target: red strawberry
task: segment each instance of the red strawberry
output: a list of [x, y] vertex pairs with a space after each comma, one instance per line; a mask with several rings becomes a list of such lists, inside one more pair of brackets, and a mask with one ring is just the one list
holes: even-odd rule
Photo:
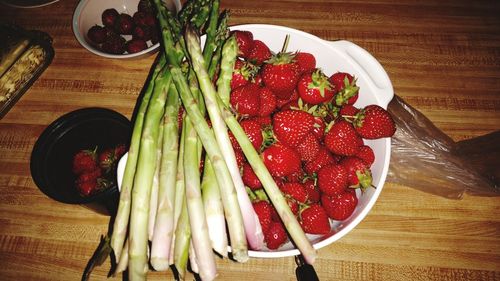
[[295, 200], [300, 203], [304, 203], [308, 200], [307, 193], [302, 184], [297, 182], [292, 182], [290, 183], [286, 183], [281, 186], [280, 189], [285, 195], [289, 196]]
[[346, 104], [342, 106], [339, 113], [342, 118], [349, 120], [353, 120], [355, 115], [359, 112], [359, 109], [354, 106], [349, 104]]
[[279, 99], [286, 99], [295, 88], [300, 77], [299, 67], [293, 60], [294, 56], [292, 53], [280, 52], [269, 59], [266, 64], [263, 65], [261, 74], [264, 84], [274, 92]]
[[373, 151], [372, 148], [366, 145], [362, 145], [359, 149], [355, 156], [363, 160], [369, 168], [372, 164], [373, 164], [375, 160], [375, 156]]
[[303, 180], [304, 176], [304, 171], [301, 169], [300, 169], [295, 172], [285, 177], [285, 181], [288, 182], [295, 183], [300, 182]]
[[295, 56], [295, 60], [298, 65], [299, 65], [299, 69], [300, 73], [303, 73], [314, 70], [316, 67], [316, 61], [315, 57], [311, 53], [303, 52], [297, 52]]
[[347, 170], [348, 176], [348, 183], [350, 187], [355, 188], [359, 187], [363, 190], [371, 186], [372, 184], [372, 177], [371, 172], [368, 165], [361, 159], [357, 157], [353, 156], [349, 156], [342, 159], [339, 163], [341, 165]]
[[318, 186], [321, 192], [328, 195], [333, 195], [341, 192], [345, 190], [348, 186], [348, 172], [344, 166], [336, 164], [331, 164], [321, 168], [318, 172]]
[[238, 47], [238, 54], [239, 56], [244, 58], [248, 58], [252, 49], [254, 46], [253, 34], [249, 31], [236, 30], [231, 33], [235, 36]]
[[241, 115], [248, 116], [257, 116], [259, 113], [260, 100], [259, 95], [260, 90], [258, 85], [251, 83], [235, 89], [231, 92], [230, 101], [231, 105], [236, 112]]
[[337, 72], [329, 78], [330, 82], [334, 85], [335, 90], [337, 93], [335, 97], [335, 103], [337, 106], [341, 106], [345, 104], [353, 104], [357, 101], [358, 97], [359, 88], [356, 84], [356, 81], [352, 75], [348, 73], [342, 72]]
[[331, 196], [324, 194], [321, 197], [321, 202], [329, 217], [332, 219], [341, 221], [347, 219], [354, 211], [358, 203], [358, 198], [357, 200], [356, 193], [352, 190], [349, 189], [345, 191]]
[[289, 206], [289, 207], [293, 214], [297, 216], [299, 214], [300, 208], [299, 203], [295, 200], [291, 198], [286, 198], [287, 203]]
[[299, 156], [296, 151], [286, 146], [278, 144], [273, 144], [264, 150], [262, 153], [263, 162], [271, 174], [272, 176], [279, 177], [290, 175], [300, 170], [301, 165]]
[[282, 143], [291, 147], [295, 147], [302, 142], [303, 138], [312, 131], [315, 122], [313, 115], [304, 111], [296, 110], [288, 110], [284, 111], [277, 112], [273, 117], [273, 130], [276, 137]]
[[327, 102], [333, 97], [335, 92], [333, 87], [330, 83], [327, 77], [321, 70], [317, 69], [312, 72], [307, 72], [302, 75], [298, 82], [297, 87], [300, 97], [304, 102], [314, 105], [322, 103]]
[[76, 188], [80, 194], [80, 195], [84, 196], [88, 196], [98, 190], [98, 179], [101, 175], [101, 170], [97, 167], [92, 171], [88, 171], [83, 173], [79, 175], [75, 182]]
[[264, 239], [268, 248], [271, 249], [276, 249], [283, 245], [288, 239], [288, 237], [285, 229], [282, 223], [273, 221], [274, 222], [271, 222], [270, 226], [267, 232], [264, 232]]
[[236, 152], [237, 151], [242, 152], [242, 148], [240, 146], [234, 135], [231, 131], [228, 131], [228, 135], [234, 151]]
[[317, 187], [314, 179], [310, 178], [309, 178], [304, 181], [303, 186], [306, 192], [307, 192], [307, 196], [308, 200], [307, 203], [316, 203], [320, 201], [320, 193], [318, 187]]
[[262, 184], [250, 165], [246, 162], [243, 166], [242, 171], [242, 179], [244, 184], [250, 188], [250, 189], [255, 190], [262, 188]]
[[330, 164], [337, 163], [337, 162], [327, 148], [321, 147], [317, 154], [315, 158], [311, 161], [306, 162], [304, 167], [306, 172], [307, 173], [311, 175], [318, 172], [322, 167]]
[[325, 123], [321, 117], [317, 116], [314, 117], [315, 122], [314, 127], [312, 133], [316, 136], [318, 140], [322, 140], [323, 139], [326, 127]]
[[[287, 97], [281, 98], [277, 97], [277, 107], [279, 108], [283, 108], [287, 105], [291, 103], [291, 102], [298, 101], [299, 97], [298, 91], [295, 88], [292, 92], [287, 95], [284, 95]], [[283, 94], [282, 95], [283, 97]]]
[[272, 222], [273, 207], [268, 201], [262, 200], [261, 201], [257, 201], [252, 203], [252, 205], [258, 217], [264, 234], [267, 233], [269, 229]]
[[277, 104], [276, 98], [274, 94], [270, 89], [266, 87], [262, 87], [261, 89], [260, 87], [260, 106], [259, 115], [262, 116], [268, 116], [276, 110]]
[[117, 158], [115, 154], [115, 149], [113, 148], [107, 148], [100, 152], [98, 156], [98, 161], [99, 165], [101, 168], [106, 170], [111, 169], [116, 162]]
[[263, 137], [262, 133], [261, 126], [257, 121], [250, 119], [246, 119], [242, 121], [241, 120], [240, 124], [243, 129], [251, 142], [255, 149], [260, 152], [261, 147], [263, 142]]
[[72, 169], [73, 173], [77, 174], [81, 174], [86, 172], [90, 172], [98, 168], [96, 151], [97, 147], [95, 150], [82, 150], [76, 153], [73, 158], [72, 163]]
[[331, 228], [328, 216], [325, 210], [321, 205], [317, 204], [313, 204], [307, 208], [303, 209], [300, 215], [300, 219], [301, 217], [300, 223], [304, 232], [311, 234], [326, 234], [330, 232]]
[[321, 147], [321, 145], [317, 138], [314, 134], [308, 134], [303, 138], [301, 143], [297, 145], [296, 149], [302, 161], [311, 161], [315, 158]]
[[237, 164], [239, 168], [242, 168], [244, 164], [246, 161], [246, 159], [242, 151], [240, 150], [234, 150], [235, 155]]
[[392, 118], [388, 112], [383, 108], [377, 105], [373, 104], [365, 107], [357, 114], [354, 123], [354, 127], [360, 136], [366, 139], [375, 139], [389, 137], [393, 136], [396, 130], [395, 124]]
[[336, 121], [330, 129], [325, 135], [324, 142], [327, 148], [332, 152], [336, 154], [344, 156], [354, 155], [358, 152], [360, 144], [362, 146], [362, 139], [357, 133], [352, 124], [343, 120], [339, 120], [341, 121]]
[[114, 153], [117, 159], [119, 158], [125, 154], [127, 150], [127, 146], [124, 144], [121, 144], [117, 145], [114, 149]]
[[264, 129], [272, 125], [272, 120], [270, 116], [268, 115], [266, 116], [261, 116], [253, 117], [249, 118], [249, 120], [253, 120], [258, 123], [259, 123], [262, 129]]
[[249, 53], [247, 57], [247, 61], [259, 66], [263, 64], [266, 61], [271, 58], [272, 54], [268, 46], [263, 42], [259, 40], [254, 40], [253, 43], [253, 47]]
[[233, 90], [241, 86], [248, 84], [253, 78], [257, 72], [258, 71], [257, 67], [251, 64], [241, 60], [236, 60], [232, 76], [231, 82], [230, 84], [231, 90]]

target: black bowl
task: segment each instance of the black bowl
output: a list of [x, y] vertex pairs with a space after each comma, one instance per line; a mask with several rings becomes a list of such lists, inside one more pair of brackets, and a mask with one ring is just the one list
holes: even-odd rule
[[92, 149], [96, 147], [103, 149], [113, 147], [119, 144], [128, 144], [131, 136], [131, 123], [126, 117], [114, 111], [103, 108], [84, 108], [63, 115], [48, 126], [40, 136], [34, 146], [31, 157], [31, 174], [36, 184], [44, 194], [57, 201], [69, 204], [81, 204], [101, 214], [112, 215], [116, 212], [119, 196], [119, 192], [116, 184], [94, 195], [84, 197], [80, 195], [75, 186], [76, 177], [72, 171], [72, 158], [79, 151], [83, 149]]

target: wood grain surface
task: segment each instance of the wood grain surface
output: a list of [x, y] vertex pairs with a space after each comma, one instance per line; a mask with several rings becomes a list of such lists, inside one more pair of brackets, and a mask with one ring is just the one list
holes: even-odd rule
[[[283, 25], [309, 32], [327, 40], [343, 39], [351, 41], [366, 49], [378, 59], [389, 74], [397, 94], [426, 115], [441, 129], [456, 141], [485, 134], [500, 129], [500, 1], [409, 0], [391, 1], [300, 1], [296, 0], [222, 1], [221, 6], [232, 10], [231, 24], [260, 23]], [[83, 49], [72, 34], [71, 19], [77, 0], [64, 0], [46, 7], [34, 9], [15, 9], [0, 5], [0, 22], [14, 23], [29, 29], [39, 29], [52, 35], [56, 54], [52, 64], [0, 122], [0, 280], [79, 280], [87, 262], [108, 226], [109, 217], [96, 214], [84, 207], [67, 205], [51, 200], [38, 190], [31, 177], [29, 167], [32, 147], [44, 128], [62, 114], [82, 107], [99, 106], [109, 108], [130, 116], [154, 57], [125, 61], [100, 58]], [[338, 280], [428, 280], [451, 281], [474, 280], [500, 280], [500, 198], [466, 196], [461, 200], [451, 200], [424, 193], [408, 187], [387, 183], [372, 211], [352, 232], [333, 244], [320, 250], [315, 266], [321, 281]], [[253, 259], [243, 264], [218, 259], [219, 280], [295, 280], [293, 258]], [[108, 264], [96, 269], [90, 280], [106, 280]], [[149, 280], [172, 280], [172, 273], [151, 272]]]

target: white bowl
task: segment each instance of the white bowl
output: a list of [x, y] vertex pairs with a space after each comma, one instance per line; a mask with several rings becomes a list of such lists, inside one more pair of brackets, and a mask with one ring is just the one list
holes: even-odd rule
[[[152, 54], [158, 51], [160, 45], [159, 43], [153, 44], [149, 43], [148, 48], [140, 52], [129, 54], [111, 54], [101, 51], [93, 45], [89, 43], [90, 41], [87, 35], [88, 30], [93, 26], [97, 24], [102, 25], [101, 15], [104, 10], [110, 8], [115, 8], [120, 13], [126, 13], [132, 16], [137, 10], [139, 0], [81, 0], [78, 4], [73, 14], [72, 24], [73, 32], [76, 38], [81, 45], [91, 52], [97, 55], [108, 58], [130, 59], [131, 58], [142, 58]], [[167, 7], [174, 9], [179, 10], [181, 6], [179, 0], [166, 0]]]
[[[357, 79], [357, 84], [360, 88], [359, 98], [355, 105], [359, 107], [371, 104], [376, 104], [386, 109], [393, 96], [393, 89], [392, 84], [386, 72], [377, 60], [365, 50], [351, 42], [345, 41], [325, 41], [313, 35], [297, 30], [280, 26], [257, 24], [232, 26], [231, 30], [244, 30], [251, 31], [255, 38], [264, 42], [275, 52], [280, 51], [286, 35], [291, 35], [287, 51], [294, 51], [298, 50], [312, 53], [316, 56], [317, 64], [328, 76], [338, 71], [352, 73]], [[390, 137], [376, 140], [365, 140], [365, 144], [369, 145], [374, 151], [376, 159], [371, 168], [373, 179], [373, 184], [376, 188], [369, 188], [363, 193], [357, 190], [358, 204], [353, 214], [347, 219], [343, 221], [332, 221], [332, 227], [330, 233], [323, 235], [307, 235], [316, 250], [324, 247], [343, 237], [362, 221], [374, 205], [383, 188], [389, 166], [391, 147]], [[249, 255], [253, 257], [276, 258], [301, 254], [290, 241], [276, 250], [250, 250]], [[127, 158], [123, 157], [118, 166], [118, 181], [120, 185]]]

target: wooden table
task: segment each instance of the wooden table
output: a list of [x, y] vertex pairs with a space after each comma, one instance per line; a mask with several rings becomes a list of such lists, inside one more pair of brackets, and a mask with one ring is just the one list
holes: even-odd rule
[[[231, 24], [260, 23], [283, 25], [309, 32], [327, 40], [342, 39], [350, 40], [369, 51], [382, 63], [392, 80], [396, 93], [425, 114], [441, 129], [457, 141], [500, 129], [500, 3], [496, 1], [282, 1], [268, 0], [264, 1], [222, 1], [222, 7], [232, 9]], [[98, 215], [82, 207], [61, 204], [48, 198], [39, 191], [31, 178], [29, 164], [32, 146], [46, 126], [62, 114], [82, 107], [99, 106], [111, 108], [129, 117], [154, 57], [130, 61], [104, 59], [91, 54], [78, 44], [71, 31], [71, 16], [77, 0], [64, 0], [46, 7], [35, 9], [16, 9], [0, 6], [0, 21], [15, 23], [29, 29], [39, 29], [49, 33], [54, 38], [55, 58], [48, 69], [0, 122], [0, 280], [78, 280], [101, 235], [107, 231], [109, 217]], [[409, 187], [387, 183], [376, 205], [362, 223], [342, 239], [319, 251], [319, 257], [315, 266], [321, 280], [500, 280], [500, 198], [483, 198], [466, 196], [461, 200], [450, 200], [417, 191]], [[243, 265], [224, 260], [217, 261], [221, 280], [295, 280], [293, 258], [253, 259]], [[91, 280], [106, 280], [107, 265], [96, 269]], [[149, 274], [150, 280], [171, 280], [171, 272]]]

